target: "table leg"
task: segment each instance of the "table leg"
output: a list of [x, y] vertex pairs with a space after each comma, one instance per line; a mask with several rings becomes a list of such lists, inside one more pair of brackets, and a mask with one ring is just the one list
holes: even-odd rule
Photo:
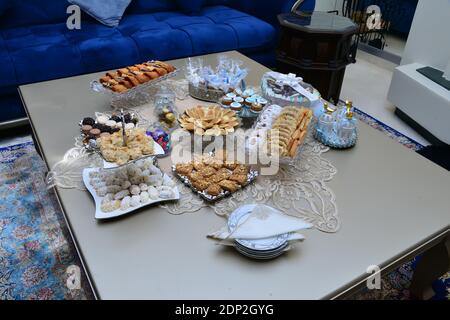
[[450, 270], [450, 236], [424, 253], [421, 260], [418, 263], [413, 276], [410, 288], [409, 289], [413, 298], [426, 300], [431, 298], [435, 294], [431, 286], [432, 282]]

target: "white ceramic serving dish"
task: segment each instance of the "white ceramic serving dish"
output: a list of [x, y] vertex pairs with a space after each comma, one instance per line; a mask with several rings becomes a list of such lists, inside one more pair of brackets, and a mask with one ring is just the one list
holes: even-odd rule
[[89, 176], [90, 172], [99, 171], [101, 168], [88, 168], [83, 170], [83, 181], [86, 187], [94, 199], [96, 207], [95, 218], [100, 220], [105, 219], [109, 219], [119, 217], [133, 212], [141, 208], [154, 204], [167, 201], [172, 201], [180, 199], [180, 194], [178, 189], [176, 186], [172, 188], [175, 194], [174, 198], [164, 199], [160, 198], [155, 200], [149, 200], [148, 202], [137, 207], [131, 207], [125, 210], [120, 209], [120, 208], [114, 211], [110, 212], [103, 212], [101, 209], [101, 205], [103, 198], [98, 196], [93, 187], [90, 183], [90, 179]]

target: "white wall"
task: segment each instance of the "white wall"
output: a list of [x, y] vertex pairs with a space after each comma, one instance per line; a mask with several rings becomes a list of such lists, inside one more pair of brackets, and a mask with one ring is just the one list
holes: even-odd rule
[[403, 65], [417, 62], [424, 65], [432, 66], [438, 69], [443, 70], [447, 65], [450, 59], [450, 0], [419, 0], [418, 6], [416, 12], [401, 64]]

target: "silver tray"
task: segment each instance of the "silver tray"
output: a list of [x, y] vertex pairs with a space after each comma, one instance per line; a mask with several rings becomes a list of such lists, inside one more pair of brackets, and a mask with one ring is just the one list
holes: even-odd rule
[[[267, 79], [263, 78], [261, 81], [261, 86], [262, 96], [268, 100], [273, 104], [279, 105], [283, 107], [286, 106], [303, 106], [308, 108], [313, 107], [312, 102], [308, 98], [303, 96], [299, 93], [292, 96], [286, 96], [273, 92], [272, 88], [268, 84]], [[311, 85], [306, 83], [302, 83], [302, 85], [305, 89], [309, 89], [313, 94], [317, 95], [319, 100], [321, 96], [319, 91]]]
[[126, 108], [137, 106], [148, 103], [151, 99], [150, 89], [161, 82], [174, 77], [178, 74], [178, 69], [165, 75], [145, 83], [132, 88], [122, 93], [118, 93], [111, 90], [107, 88], [97, 80], [92, 81], [90, 85], [91, 89], [95, 92], [101, 93], [106, 95], [110, 97], [112, 105], [117, 108], [121, 107]]
[[[190, 179], [186, 176], [178, 174], [176, 171], [176, 165], [172, 165], [172, 170], [175, 176], [179, 179], [195, 193], [197, 193], [200, 197], [209, 202], [214, 202], [216, 201], [224, 198], [231, 195], [232, 193], [228, 191], [224, 191], [220, 194], [218, 196], [214, 196], [210, 195], [204, 191], [200, 191], [194, 187], [191, 183]], [[258, 177], [259, 173], [258, 172], [254, 170], [250, 170], [247, 176], [247, 183], [239, 189], [240, 191], [243, 187], [244, 188], [254, 181]]]
[[225, 91], [218, 89], [210, 89], [205, 86], [195, 86], [191, 83], [189, 83], [189, 94], [194, 98], [200, 100], [209, 102], [218, 103], [221, 98], [225, 95]]

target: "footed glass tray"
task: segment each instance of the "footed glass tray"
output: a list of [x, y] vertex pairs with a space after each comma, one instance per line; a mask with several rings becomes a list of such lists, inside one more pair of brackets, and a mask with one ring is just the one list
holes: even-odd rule
[[333, 134], [329, 135], [324, 134], [316, 128], [314, 131], [314, 136], [318, 141], [327, 146], [336, 149], [347, 149], [352, 147], [356, 145], [358, 138], [358, 133], [356, 128], [354, 132], [349, 140], [343, 140], [339, 138], [334, 130], [333, 129]]
[[161, 82], [174, 77], [178, 74], [178, 70], [176, 70], [158, 78], [137, 86], [126, 91], [127, 92], [119, 93], [115, 92], [105, 87], [97, 80], [91, 82], [91, 89], [95, 92], [101, 93], [106, 95], [110, 97], [111, 101], [111, 105], [115, 108], [127, 108], [139, 106], [147, 103], [151, 101], [151, 96], [150, 89]]

